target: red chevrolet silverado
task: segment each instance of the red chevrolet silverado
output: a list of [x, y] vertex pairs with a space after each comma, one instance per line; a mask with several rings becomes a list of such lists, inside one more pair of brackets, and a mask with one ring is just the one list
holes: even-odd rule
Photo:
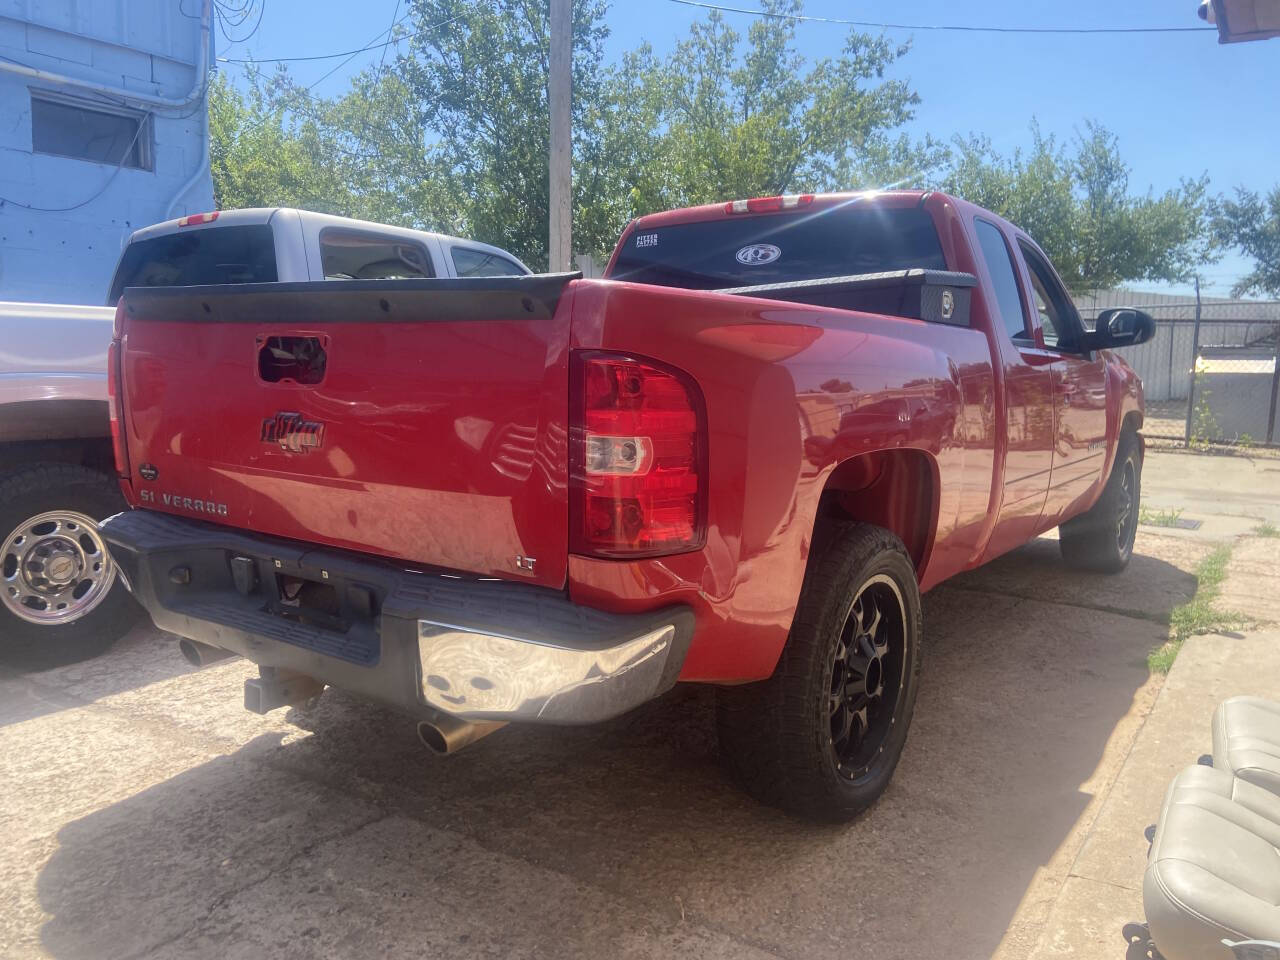
[[659, 695], [678, 681], [718, 684], [718, 728], [727, 765], [755, 796], [803, 816], [836, 821], [854, 816], [882, 794], [903, 750], [920, 679], [923, 591], [1058, 526], [1065, 561], [1111, 572], [1125, 567], [1133, 547], [1142, 460], [1142, 387], [1132, 370], [1108, 349], [1150, 339], [1152, 318], [1133, 310], [1109, 310], [1088, 330], [1047, 258], [1028, 235], [995, 215], [937, 191], [747, 199], [641, 217], [626, 228], [602, 280], [564, 276], [262, 284], [127, 290], [118, 308], [110, 361], [113, 438], [128, 510], [104, 523], [104, 535], [130, 589], [195, 664], [237, 654], [261, 666], [245, 688], [246, 706], [261, 711], [308, 699], [329, 684], [409, 714], [426, 744], [447, 753], [509, 721], [573, 725], [607, 720]]

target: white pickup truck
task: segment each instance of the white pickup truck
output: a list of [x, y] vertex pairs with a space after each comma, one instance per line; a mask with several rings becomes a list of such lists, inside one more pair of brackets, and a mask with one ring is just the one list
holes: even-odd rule
[[261, 208], [198, 214], [135, 231], [122, 252], [104, 307], [0, 302], [0, 654], [19, 654], [25, 660], [54, 662], [97, 652], [128, 630], [140, 613], [125, 589], [116, 587], [116, 572], [94, 522], [125, 508], [115, 481], [107, 408], [106, 353], [112, 334], [114, 306], [124, 288], [335, 279], [447, 278], [528, 274], [530, 269], [506, 251], [470, 240], [289, 208]]

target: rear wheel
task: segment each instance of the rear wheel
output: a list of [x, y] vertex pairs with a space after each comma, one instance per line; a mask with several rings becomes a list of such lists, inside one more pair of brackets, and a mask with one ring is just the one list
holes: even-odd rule
[[86, 468], [61, 464], [39, 464], [23, 467], [0, 480], [0, 656], [32, 666], [48, 666], [100, 653], [139, 619], [140, 611], [117, 576], [116, 568], [97, 528], [98, 521], [126, 507], [112, 478]]
[[722, 750], [734, 774], [755, 797], [801, 817], [834, 822], [849, 820], [874, 803], [885, 790], [905, 745], [918, 685], [922, 624], [919, 594], [911, 562], [897, 536], [867, 524], [847, 524], [838, 531], [809, 573], [787, 644], [773, 676], [764, 682], [718, 690], [718, 728]]
[[1123, 570], [1131, 559], [1138, 523], [1141, 488], [1142, 450], [1136, 434], [1126, 431], [1121, 437], [1113, 472], [1098, 502], [1086, 513], [1060, 526], [1060, 550], [1065, 561], [1075, 567], [1107, 573], [1117, 573]]

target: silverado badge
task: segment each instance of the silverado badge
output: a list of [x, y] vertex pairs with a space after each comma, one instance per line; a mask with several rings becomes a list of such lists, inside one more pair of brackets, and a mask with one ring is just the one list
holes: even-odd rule
[[305, 453], [312, 449], [319, 449], [323, 444], [324, 423], [306, 420], [299, 413], [289, 412], [279, 412], [273, 417], [262, 420], [260, 438], [261, 442], [277, 445], [283, 450], [298, 453]]

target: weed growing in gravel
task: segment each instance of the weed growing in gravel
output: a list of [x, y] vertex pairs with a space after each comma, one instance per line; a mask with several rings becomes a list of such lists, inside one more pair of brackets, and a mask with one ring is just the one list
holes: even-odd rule
[[1166, 673], [1172, 665], [1182, 644], [1187, 637], [1243, 626], [1249, 621], [1236, 612], [1216, 609], [1214, 604], [1220, 592], [1232, 551], [1231, 545], [1222, 545], [1215, 550], [1196, 567], [1197, 589], [1192, 599], [1173, 610], [1170, 618], [1171, 638], [1148, 655], [1148, 666], [1155, 673]]
[[1264, 522], [1253, 529], [1254, 534], [1261, 537], [1272, 538], [1280, 537], [1280, 529], [1269, 522]]
[[1140, 505], [1139, 514], [1139, 525], [1162, 527], [1174, 527], [1183, 512], [1181, 508], [1169, 510], [1152, 510], [1144, 505]]

